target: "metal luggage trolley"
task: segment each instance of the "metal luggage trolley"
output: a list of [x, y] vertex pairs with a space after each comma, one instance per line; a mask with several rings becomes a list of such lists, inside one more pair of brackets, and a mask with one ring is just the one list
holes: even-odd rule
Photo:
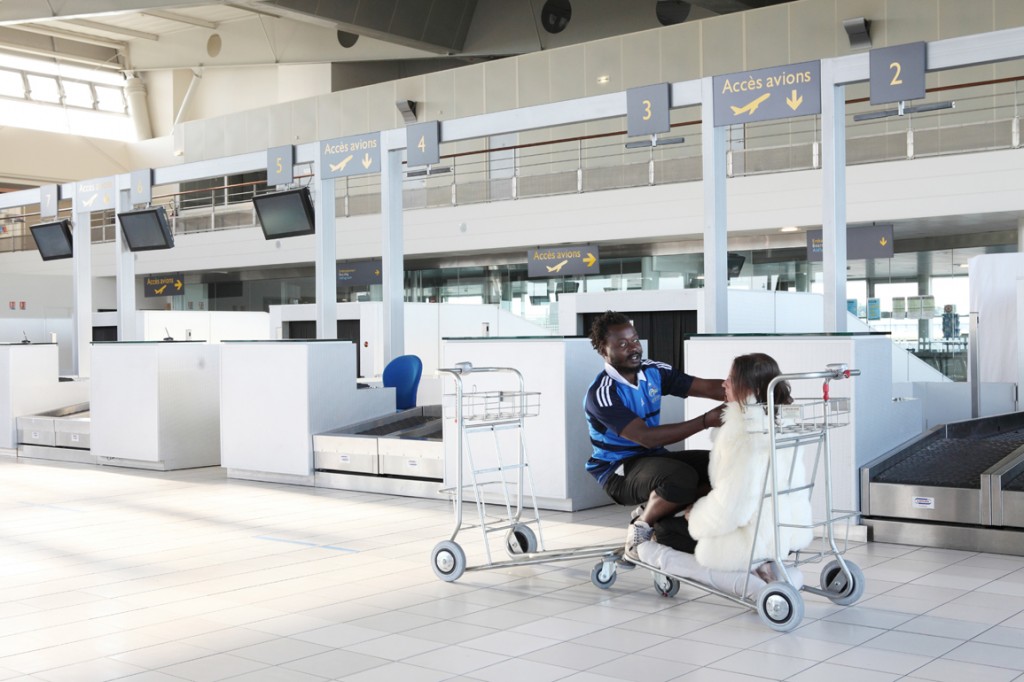
[[[457, 469], [455, 486], [441, 490], [451, 495], [455, 512], [454, 529], [449, 539], [439, 542], [431, 552], [431, 565], [437, 577], [446, 582], [458, 580], [466, 571], [600, 557], [622, 546], [585, 547], [545, 551], [540, 516], [535, 497], [532, 475], [528, 464], [523, 430], [525, 418], [539, 415], [539, 392], [526, 392], [522, 374], [514, 368], [496, 367], [475, 367], [464, 361], [453, 368], [440, 368], [440, 372], [451, 374], [455, 381], [453, 414], [457, 427]], [[465, 551], [455, 540], [461, 529], [482, 528], [486, 563], [468, 567]], [[463, 380], [469, 374], [498, 373], [493, 382], [508, 387], [498, 390], [467, 390]], [[471, 440], [485, 440], [481, 436], [492, 436], [492, 460], [483, 466], [473, 459]], [[504, 546], [511, 560], [492, 561], [489, 534], [504, 532]], [[477, 524], [463, 524], [463, 502], [467, 490], [472, 492], [479, 519]], [[487, 515], [485, 490], [497, 488], [490, 504], [503, 503], [505, 515], [497, 517]], [[504, 440], [514, 442], [515, 453], [504, 460], [499, 432], [510, 431]], [[531, 511], [524, 519], [524, 503], [528, 486]], [[464, 463], [468, 463], [471, 481], [464, 483]]]
[[[852, 605], [862, 596], [865, 586], [865, 577], [857, 565], [843, 558], [846, 547], [849, 521], [860, 512], [835, 509], [832, 502], [830, 430], [849, 423], [850, 402], [848, 398], [830, 398], [829, 382], [859, 375], [861, 371], [850, 369], [844, 364], [830, 364], [825, 371], [777, 376], [770, 382], [763, 429], [759, 433], [769, 433], [770, 451], [769, 464], [764, 477], [764, 499], [772, 502], [771, 518], [762, 518], [764, 503], [759, 509], [754, 523], [771, 522], [774, 528], [774, 556], [754, 557], [755, 546], [751, 547], [749, 567], [754, 567], [766, 560], [775, 561], [778, 566], [794, 567], [832, 557], [820, 573], [820, 587], [796, 586], [788, 574], [767, 584], [754, 597], [738, 596], [686, 577], [668, 574], [657, 567], [642, 563], [636, 564], [653, 572], [655, 589], [664, 596], [675, 596], [682, 583], [699, 588], [755, 610], [764, 624], [777, 631], [786, 632], [797, 628], [805, 613], [800, 590], [823, 596], [839, 605]], [[825, 518], [805, 525], [780, 522], [778, 518], [778, 497], [785, 495], [811, 495], [819, 466], [823, 462]], [[812, 469], [806, 485], [794, 485], [794, 466], [782, 480], [776, 476], [778, 452], [782, 448], [798, 448], [816, 445]], [[797, 382], [815, 379], [824, 379], [821, 399], [795, 399], [793, 404], [775, 407], [774, 386], [781, 381]], [[816, 550], [800, 550], [787, 557], [781, 555], [779, 528], [821, 529], [820, 544]], [[617, 562], [623, 560], [619, 554], [608, 554], [592, 570], [592, 583], [606, 590], [615, 582]], [[842, 539], [842, 551], [838, 546], [834, 525], [846, 521], [847, 533]], [[748, 578], [741, 593], [750, 594]], [[793, 457], [794, 465], [800, 458]]]

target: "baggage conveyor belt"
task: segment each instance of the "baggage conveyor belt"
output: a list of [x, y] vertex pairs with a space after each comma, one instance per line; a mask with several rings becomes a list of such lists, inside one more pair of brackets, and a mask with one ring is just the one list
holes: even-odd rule
[[939, 427], [860, 468], [863, 520], [872, 530], [873, 539], [877, 540], [1006, 553], [1024, 553], [1024, 412], [956, 422]]

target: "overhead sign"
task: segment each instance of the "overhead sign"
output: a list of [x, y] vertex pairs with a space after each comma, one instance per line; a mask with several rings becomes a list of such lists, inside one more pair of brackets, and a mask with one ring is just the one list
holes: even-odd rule
[[356, 135], [320, 141], [320, 161], [321, 179], [326, 179], [380, 172], [380, 155], [379, 133]]
[[925, 41], [869, 50], [869, 73], [870, 103], [874, 105], [925, 98], [926, 86], [925, 80], [927, 47]]
[[39, 187], [40, 197], [40, 218], [44, 219], [57, 217], [58, 211], [58, 202], [59, 194], [58, 185], [54, 184], [44, 185]]
[[152, 201], [152, 173], [151, 169], [140, 169], [130, 173], [130, 204], [134, 206], [148, 204]]
[[342, 286], [364, 286], [382, 283], [382, 259], [372, 259], [368, 260], [337, 264], [337, 285]]
[[284, 145], [267, 149], [267, 186], [286, 185], [294, 181], [294, 145]]
[[670, 87], [669, 82], [628, 89], [627, 92], [627, 136], [649, 135], [670, 132], [670, 122], [669, 111]]
[[184, 276], [182, 272], [159, 275], [149, 275], [144, 278], [144, 293], [145, 297], [179, 296], [184, 294]]
[[[847, 230], [847, 259], [852, 260], [872, 258], [890, 258], [894, 256], [893, 237], [893, 226], [889, 224], [855, 228]], [[822, 230], [807, 231], [807, 260], [811, 262], [823, 261], [823, 234]]]
[[713, 77], [714, 99], [714, 123], [716, 127], [751, 122], [819, 114], [821, 110], [820, 81], [820, 61], [805, 62]]
[[114, 209], [114, 194], [116, 190], [113, 177], [78, 182], [75, 208], [76, 212], [89, 212]]
[[440, 124], [437, 120], [411, 125], [406, 128], [407, 142], [407, 166], [411, 167], [435, 164], [439, 162], [439, 130]]
[[599, 250], [597, 245], [578, 245], [576, 246], [562, 246], [533, 249], [528, 251], [528, 277], [554, 277], [566, 275], [600, 274]]

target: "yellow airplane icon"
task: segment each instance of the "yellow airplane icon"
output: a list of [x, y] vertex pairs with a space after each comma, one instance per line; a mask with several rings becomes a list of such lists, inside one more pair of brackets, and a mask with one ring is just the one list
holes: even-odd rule
[[730, 106], [734, 114], [738, 116], [739, 115], [745, 113], [752, 115], [760, 105], [762, 103], [770, 97], [771, 93], [766, 93], [742, 107]]
[[154, 289], [154, 293], [158, 295], [162, 294], [166, 289], [168, 284], [164, 284], [164, 285], [156, 289]]
[[548, 273], [556, 273], [560, 271], [564, 266], [568, 264], [569, 260], [563, 260], [554, 266], [546, 266]]
[[354, 156], [350, 154], [336, 164], [328, 164], [331, 172], [338, 172], [343, 170], [349, 161], [351, 161]]
[[100, 195], [94, 194], [88, 198], [82, 201], [83, 207], [88, 208], [92, 206], [96, 199]]

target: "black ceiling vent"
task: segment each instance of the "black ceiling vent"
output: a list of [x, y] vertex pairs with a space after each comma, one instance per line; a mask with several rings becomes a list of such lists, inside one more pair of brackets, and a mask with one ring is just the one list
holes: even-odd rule
[[554, 34], [559, 33], [565, 29], [571, 19], [572, 9], [569, 0], [546, 0], [541, 12], [542, 27], [549, 33]]
[[659, 22], [662, 26], [668, 26], [682, 23], [687, 19], [691, 9], [691, 4], [682, 0], [658, 0], [656, 7], [656, 15]]

